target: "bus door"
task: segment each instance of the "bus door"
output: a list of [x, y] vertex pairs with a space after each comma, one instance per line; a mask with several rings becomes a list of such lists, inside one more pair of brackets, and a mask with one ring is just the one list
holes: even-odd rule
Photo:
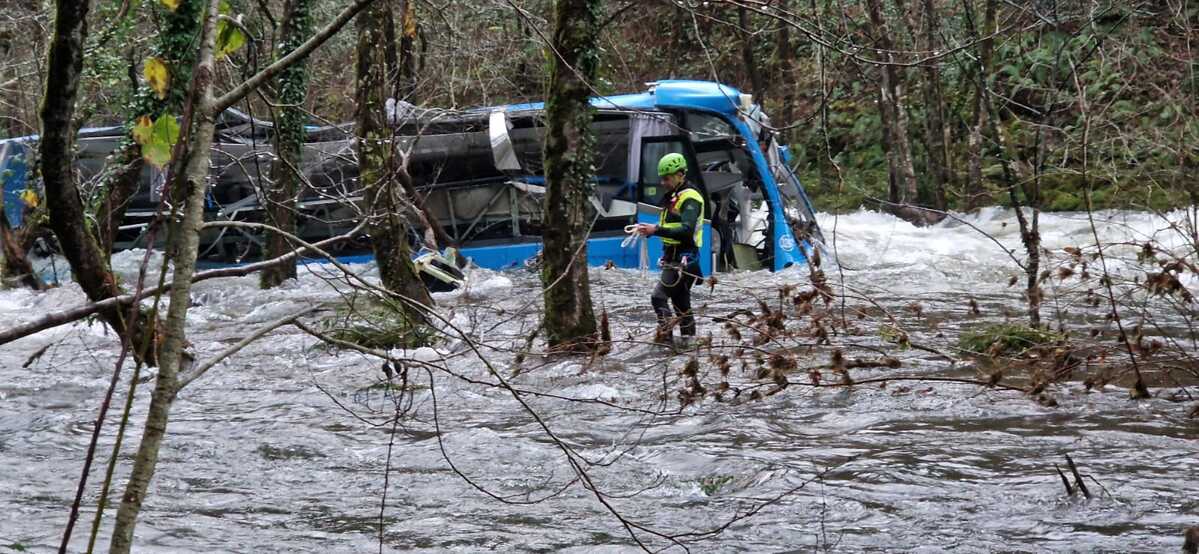
[[[670, 136], [648, 137], [642, 138], [638, 187], [638, 196], [637, 223], [659, 224], [662, 201], [666, 191], [657, 173], [658, 161], [668, 153], [682, 153], [686, 159], [688, 166], [687, 181], [702, 193], [705, 202], [702, 225], [704, 226], [703, 243], [700, 247], [700, 265], [701, 273], [706, 276], [712, 274], [713, 260], [711, 218], [712, 208], [697, 160], [693, 146], [687, 137], [676, 135]], [[651, 237], [648, 243], [651, 264], [662, 256], [663, 250], [661, 238]]]

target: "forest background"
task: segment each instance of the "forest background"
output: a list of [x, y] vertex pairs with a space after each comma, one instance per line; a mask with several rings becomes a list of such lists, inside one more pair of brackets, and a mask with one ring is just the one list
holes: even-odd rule
[[[890, 203], [963, 210], [986, 205], [1022, 203], [1051, 211], [1085, 210], [1084, 180], [1091, 186], [1093, 207], [1156, 210], [1191, 204], [1199, 197], [1199, 79], [1193, 50], [1199, 5], [1181, 0], [1116, 2], [963, 0], [747, 0], [720, 2], [607, 2], [601, 24], [599, 77], [593, 84], [597, 94], [643, 91], [646, 82], [670, 78], [718, 80], [755, 95], [794, 152], [801, 175], [818, 210], [838, 211]], [[452, 108], [543, 100], [547, 91], [550, 1], [405, 1], [396, 36], [412, 65], [406, 99], [416, 104]], [[95, 30], [88, 46], [78, 122], [82, 126], [122, 125], [137, 91], [143, 64], [164, 24], [152, 9], [129, 9], [137, 0], [99, 2], [90, 18]], [[0, 138], [37, 134], [37, 116], [51, 16], [49, 2], [12, 0], [0, 20]], [[335, 37], [308, 61], [310, 88], [304, 103], [314, 125], [354, 119], [354, 75], [345, 64], [354, 57], [355, 37], [347, 33]], [[218, 67], [224, 81], [237, 82], [271, 59], [285, 6], [276, 0], [231, 0], [250, 41]], [[1035, 182], [1020, 199], [1009, 195], [1002, 172], [1005, 158], [1021, 183]], [[235, 107], [270, 120], [271, 106], [253, 94]], [[311, 15], [318, 21], [332, 17], [342, 2], [314, 1]], [[1090, 161], [1088, 180], [1081, 175], [1083, 151]], [[1002, 146], [987, 138], [991, 120]]]

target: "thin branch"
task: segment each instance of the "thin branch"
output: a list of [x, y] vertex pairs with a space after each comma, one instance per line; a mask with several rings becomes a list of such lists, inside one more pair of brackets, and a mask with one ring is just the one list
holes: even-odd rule
[[330, 22], [297, 48], [251, 77], [215, 100], [214, 107], [215, 113], [219, 113], [230, 107], [273, 77], [282, 70], [301, 60], [337, 33], [354, 17], [375, 0], [357, 0], [352, 4], [346, 7]]
[[181, 374], [178, 383], [177, 390], [181, 390], [189, 384], [203, 375], [210, 369], [264, 336], [278, 328], [292, 323], [297, 319], [318, 310], [321, 306], [310, 306], [293, 314], [274, 320], [218, 354], [203, 364]]
[[[140, 301], [171, 289], [173, 283], [167, 283], [158, 287], [147, 289], [139, 293], [123, 295], [52, 313], [27, 323], [0, 331], [0, 346], [35, 333], [73, 322], [107, 310]], [[303, 245], [299, 248], [276, 258], [246, 265], [205, 271], [195, 274], [191, 282], [195, 283], [214, 278], [243, 276], [266, 268], [285, 263], [293, 263], [296, 258], [310, 250], [327, 255], [322, 248], [350, 238], [357, 234], [365, 224], [364, 221], [349, 232], [311, 244], [294, 237], [290, 237]], [[211, 222], [205, 226], [229, 225], [234, 222]], [[257, 226], [268, 227], [261, 224], [253, 224]]]

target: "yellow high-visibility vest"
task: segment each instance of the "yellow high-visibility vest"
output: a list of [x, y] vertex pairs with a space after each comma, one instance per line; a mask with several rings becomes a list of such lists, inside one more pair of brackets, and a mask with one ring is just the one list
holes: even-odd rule
[[[697, 249], [703, 245], [704, 198], [701, 193], [695, 189], [688, 187], [678, 192], [668, 209], [663, 209], [659, 215], [659, 227], [668, 229], [682, 227], [681, 214], [682, 205], [689, 200], [697, 201], [700, 205], [699, 214], [696, 222], [693, 237], [694, 245]], [[679, 246], [681, 242], [673, 238], [661, 237], [665, 246]]]

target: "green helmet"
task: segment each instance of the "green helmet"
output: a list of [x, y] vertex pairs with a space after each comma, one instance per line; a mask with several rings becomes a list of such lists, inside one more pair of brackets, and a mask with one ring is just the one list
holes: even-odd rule
[[673, 174], [687, 169], [687, 164], [683, 155], [678, 153], [669, 153], [661, 158], [658, 165], [658, 173], [660, 177]]

